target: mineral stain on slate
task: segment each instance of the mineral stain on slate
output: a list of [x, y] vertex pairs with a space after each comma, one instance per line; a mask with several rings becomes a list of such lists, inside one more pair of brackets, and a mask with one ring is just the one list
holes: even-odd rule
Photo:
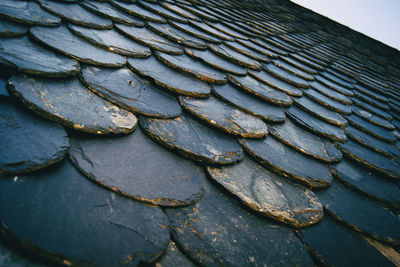
[[112, 190], [139, 201], [162, 206], [177, 206], [193, 204], [201, 198], [202, 192], [201, 176], [205, 174], [191, 162], [171, 153], [144, 136], [139, 128], [134, 133], [121, 137], [95, 138], [91, 136], [74, 135], [71, 142], [72, 144], [70, 155], [72, 161], [87, 177]]
[[58, 125], [33, 115], [25, 110], [20, 106], [8, 99], [9, 100], [0, 100], [0, 174], [11, 173], [20, 173], [32, 171], [40, 169], [57, 162], [63, 159], [66, 155], [70, 147], [68, 135], [62, 127]]
[[323, 218], [323, 210], [322, 205], [311, 190], [297, 184], [291, 182], [269, 171], [246, 157], [243, 161], [235, 165], [220, 167], [206, 167], [210, 176], [230, 192], [241, 199], [247, 206], [271, 218], [295, 227], [305, 227], [316, 223]]
[[78, 79], [57, 80], [49, 79], [41, 79], [25, 75], [14, 75], [9, 82], [9, 87], [12, 93], [24, 102], [25, 105], [37, 113], [45, 117], [68, 127], [78, 130], [95, 134], [104, 134], [113, 133], [118, 134], [131, 132], [136, 128], [137, 120], [135, 115], [112, 104], [92, 93], [80, 83]]
[[124, 68], [118, 70], [86, 66], [82, 68], [81, 77], [84, 84], [92, 91], [108, 101], [111, 102], [120, 107], [143, 115], [161, 118], [167, 118], [176, 117], [181, 114], [181, 108], [175, 97], [172, 96], [158, 89], [148, 81], [138, 76], [128, 69]]
[[184, 114], [177, 118], [165, 120], [140, 117], [140, 125], [146, 134], [156, 141], [167, 147], [175, 150], [182, 155], [197, 162], [209, 164], [230, 164], [242, 160], [243, 156], [243, 152], [240, 146], [235, 140], [228, 137], [224, 134], [205, 126]]
[[[13, 177], [8, 176], [0, 178], [0, 215], [2, 219], [1, 229], [4, 235], [19, 246], [28, 251], [42, 256], [58, 264], [71, 265], [78, 265], [115, 266], [124, 262], [136, 266], [140, 261], [151, 262], [160, 256], [169, 243], [168, 219], [160, 208], [147, 205], [125, 198], [94, 184], [77, 171], [69, 161], [64, 161], [59, 165], [36, 174]], [[30, 205], [20, 205], [24, 202]]]

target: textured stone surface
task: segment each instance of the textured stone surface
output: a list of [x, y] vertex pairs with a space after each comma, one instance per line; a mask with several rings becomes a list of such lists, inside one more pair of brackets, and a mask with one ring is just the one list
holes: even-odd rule
[[260, 70], [261, 68], [261, 64], [257, 61], [250, 58], [230, 48], [224, 44], [218, 45], [210, 44], [210, 48], [214, 53], [231, 61], [241, 66], [256, 70]]
[[164, 254], [155, 262], [155, 266], [159, 267], [178, 266], [191, 267], [195, 267], [196, 265], [191, 261], [190, 261], [188, 257], [182, 253], [176, 245], [175, 242], [171, 241], [166, 250]]
[[115, 0], [111, 0], [110, 3], [119, 9], [130, 14], [131, 15], [138, 18], [145, 20], [153, 21], [159, 23], [164, 23], [166, 22], [165, 18], [162, 17], [157, 14], [147, 10], [136, 4], [127, 3]]
[[28, 28], [20, 24], [15, 23], [10, 21], [1, 20], [0, 23], [0, 37], [15, 37], [24, 35], [27, 32]]
[[316, 102], [322, 105], [327, 107], [332, 110], [341, 114], [347, 115], [351, 114], [352, 111], [350, 107], [332, 99], [322, 94], [317, 91], [312, 89], [307, 89], [309, 90], [304, 91], [304, 94], [311, 99]]

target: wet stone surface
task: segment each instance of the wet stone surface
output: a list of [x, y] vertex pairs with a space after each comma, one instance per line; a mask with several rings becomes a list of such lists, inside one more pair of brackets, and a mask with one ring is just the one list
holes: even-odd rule
[[0, 20], [0, 37], [16, 37], [24, 35], [28, 30], [28, 28], [20, 24], [15, 23], [10, 21]]
[[216, 54], [229, 60], [241, 66], [249, 68], [255, 70], [260, 70], [261, 68], [261, 64], [257, 61], [250, 58], [230, 48], [224, 44], [218, 45], [210, 44], [209, 46], [212, 51]]
[[68, 136], [64, 129], [60, 126], [36, 116], [32, 114], [23, 107], [10, 100], [0, 100], [0, 170], [0, 174], [11, 173], [22, 173], [37, 170], [62, 160], [67, 154], [70, 145]]
[[136, 4], [127, 3], [115, 0], [110, 0], [110, 4], [111, 4], [121, 10], [128, 13], [133, 16], [141, 19], [155, 22], [160, 23], [166, 23], [166, 19], [164, 17], [160, 16], [157, 14], [147, 10], [143, 8]]
[[313, 159], [306, 157], [300, 153], [288, 147], [271, 137], [268, 137], [263, 140], [254, 140], [244, 139], [239, 141], [247, 152], [261, 164], [267, 168], [289, 179], [310, 187], [326, 187], [330, 185], [332, 177], [328, 169], [321, 163]]
[[154, 56], [144, 59], [138, 59], [128, 58], [128, 67], [135, 72], [141, 75], [152, 78], [156, 84], [170, 91], [178, 94], [191, 96], [198, 97], [206, 97], [210, 95], [210, 86], [206, 83], [202, 81], [189, 77], [186, 75], [175, 71], [158, 60]]
[[181, 113], [181, 108], [175, 97], [168, 94], [157, 88], [148, 81], [135, 74], [127, 68], [118, 69], [118, 70], [86, 66], [82, 68], [81, 78], [84, 84], [92, 91], [108, 101], [122, 108], [144, 115], [154, 117], [163, 118], [178, 117]]
[[338, 102], [322, 94], [317, 91], [312, 89], [307, 89], [309, 90], [304, 91], [304, 94], [311, 99], [316, 102], [322, 105], [327, 107], [332, 110], [341, 114], [347, 115], [352, 113], [352, 111], [350, 107], [341, 103]]
[[49, 79], [40, 79], [25, 75], [15, 75], [10, 80], [10, 89], [14, 95], [23, 101], [26, 106], [42, 116], [73, 129], [96, 134], [104, 134], [113, 133], [118, 134], [131, 132], [136, 128], [137, 120], [135, 115], [112, 104], [92, 93], [80, 83], [78, 79], [57, 80]]
[[55, 77], [75, 76], [79, 71], [80, 67], [78, 62], [72, 59], [70, 59], [62, 55], [51, 51], [30, 41], [27, 37], [19, 37], [15, 38], [0, 38], [0, 61], [11, 67], [23, 72], [36, 75]]
[[281, 264], [286, 265], [311, 265], [312, 261], [305, 248], [291, 230], [266, 219], [254, 215], [242, 208], [238, 200], [226, 195], [205, 180], [205, 191], [202, 199], [192, 207], [176, 209], [167, 209], [166, 212], [171, 223], [172, 236], [179, 247], [183, 247], [188, 255], [198, 264], [206, 266], [242, 266], [253, 265], [257, 266]]
[[199, 99], [188, 97], [179, 97], [180, 103], [187, 111], [201, 119], [207, 123], [220, 129], [228, 133], [228, 134], [237, 135], [242, 137], [255, 138], [261, 138], [268, 134], [268, 129], [265, 123], [260, 119], [252, 116], [211, 96], [206, 99]]
[[[145, 205], [135, 201], [129, 201], [125, 198], [94, 184], [77, 171], [69, 161], [63, 161], [60, 165], [35, 174], [13, 177], [1, 177], [0, 182], [0, 215], [2, 219], [2, 229], [7, 237], [16, 242], [26, 250], [49, 258], [55, 263], [68, 265], [87, 264], [99, 266], [114, 266], [124, 262], [136, 265], [141, 261], [151, 262], [161, 255], [169, 242], [168, 219], [160, 208]], [[21, 197], [30, 205], [21, 205]], [[13, 208], [18, 205], [18, 209]]]
[[233, 194], [243, 201], [246, 205], [268, 217], [295, 227], [304, 227], [316, 223], [322, 219], [323, 213], [322, 205], [318, 200], [311, 190], [297, 184], [291, 182], [271, 172], [254, 162], [246, 156], [243, 161], [237, 164], [231, 166], [217, 167], [208, 167], [207, 170], [211, 178], [215, 180]]
[[74, 135], [71, 142], [72, 143], [70, 155], [73, 162], [87, 177], [112, 190], [121, 194], [139, 201], [156, 205], [167, 206], [179, 206], [192, 204], [200, 199], [202, 194], [201, 176], [205, 174], [191, 162], [169, 152], [149, 139], [138, 128], [134, 133], [121, 137], [113, 137], [98, 139], [90, 136]]
[[140, 117], [140, 125], [144, 132], [154, 140], [171, 149], [175, 150], [183, 156], [200, 163], [213, 164], [230, 164], [242, 160], [243, 156], [243, 152], [238, 143], [224, 134], [203, 125], [191, 118], [187, 115], [183, 115], [174, 119], [165, 120]]

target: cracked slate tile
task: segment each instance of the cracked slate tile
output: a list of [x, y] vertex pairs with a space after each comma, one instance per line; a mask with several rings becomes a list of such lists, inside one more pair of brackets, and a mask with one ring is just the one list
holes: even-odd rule
[[111, 137], [100, 139], [82, 135], [72, 135], [70, 157], [76, 167], [90, 179], [113, 191], [142, 202], [162, 206], [182, 206], [193, 204], [201, 198], [202, 192], [201, 176], [205, 175], [202, 170], [190, 161], [173, 154], [156, 144], [144, 135], [138, 128], [134, 133], [121, 137]]
[[141, 1], [136, 2], [141, 6], [167, 19], [169, 19], [183, 23], [187, 23], [188, 21], [186, 18], [174, 12], [173, 12], [166, 8], [158, 4], [157, 2], [155, 3]]
[[13, 173], [23, 173], [38, 170], [60, 161], [66, 156], [70, 146], [68, 135], [62, 127], [58, 125], [33, 115], [10, 99], [0, 101], [0, 155], [0, 174]]
[[322, 205], [311, 190], [297, 184], [291, 182], [271, 172], [254, 162], [246, 156], [243, 161], [235, 165], [220, 167], [207, 167], [207, 171], [211, 178], [215, 180], [230, 192], [239, 198], [244, 204], [266, 216], [294, 227], [300, 228], [314, 224], [321, 220], [323, 216], [323, 210]]
[[71, 33], [65, 25], [63, 25], [56, 28], [40, 27], [31, 27], [30, 32], [32, 37], [42, 43], [66, 55], [88, 64], [98, 65], [108, 67], [121, 67], [126, 63], [126, 59], [119, 55], [108, 51], [104, 49], [91, 44], [83, 40]]
[[227, 45], [223, 44], [219, 45], [209, 44], [209, 48], [216, 54], [229, 60], [243, 67], [246, 67], [255, 70], [260, 70], [261, 68], [261, 64], [257, 61], [234, 50], [228, 47]]
[[159, 23], [165, 23], [167, 22], [165, 18], [157, 14], [147, 10], [134, 3], [130, 3], [114, 0], [110, 0], [109, 3], [122, 11], [128, 13], [133, 16], [147, 21], [151, 21]]
[[183, 108], [195, 116], [209, 124], [229, 134], [250, 138], [262, 138], [268, 134], [268, 129], [266, 125], [262, 120], [240, 110], [212, 96], [205, 99], [200, 99], [189, 97], [181, 97], [180, 95], [179, 100]]
[[[159, 61], [153, 56], [144, 59], [138, 58], [128, 58], [128, 67], [135, 72], [147, 77], [153, 79], [156, 84], [174, 93], [190, 96], [196, 97], [200, 97], [204, 98], [210, 95], [210, 86], [206, 83], [202, 81], [189, 77], [184, 74], [175, 71]], [[171, 79], [172, 76], [175, 79]]]
[[311, 83], [310, 84], [311, 88], [328, 97], [345, 105], [350, 105], [354, 102], [350, 98], [325, 86], [321, 83], [317, 82], [313, 82]]
[[310, 88], [310, 89], [303, 91], [305, 95], [317, 103], [322, 105], [334, 111], [344, 115], [348, 115], [352, 113], [350, 106], [346, 105], [343, 104], [326, 96], [315, 90]]
[[108, 19], [91, 12], [84, 8], [80, 5], [76, 3], [64, 3], [51, 0], [39, 0], [41, 7], [50, 12], [56, 15], [69, 22], [87, 27], [99, 29], [112, 29], [112, 21]]
[[70, 128], [95, 134], [104, 134], [113, 133], [118, 134], [131, 132], [136, 128], [137, 120], [135, 115], [112, 104], [92, 93], [80, 83], [78, 79], [56, 80], [51, 79], [37, 78], [30, 76], [17, 74], [9, 80], [9, 90], [16, 96], [23, 101], [26, 106], [40, 115]]
[[221, 165], [226, 164], [231, 164], [242, 160], [243, 156], [243, 151], [237, 142], [233, 139], [218, 131], [204, 125], [196, 121], [185, 114], [177, 118], [165, 120], [140, 117], [140, 126], [149, 137], [161, 144], [176, 151], [183, 156], [200, 163]]
[[382, 118], [372, 114], [369, 112], [357, 106], [352, 106], [352, 109], [353, 113], [362, 118], [366, 120], [371, 123], [386, 129], [389, 130], [395, 130], [395, 126], [391, 123], [393, 123], [393, 120], [390, 122], [385, 119]]
[[[49, 168], [42, 172], [14, 177], [7, 176], [0, 179], [1, 188], [0, 215], [2, 219], [2, 230], [6, 237], [28, 252], [41, 255], [54, 263], [68, 265], [88, 264], [99, 266], [114, 266], [124, 262], [136, 265], [141, 261], [150, 263], [161, 255], [169, 243], [168, 219], [160, 208], [143, 204], [135, 201], [129, 201], [125, 198], [94, 184], [77, 171], [69, 161], [65, 161], [53, 168]], [[28, 205], [20, 205], [21, 199], [14, 196], [20, 196]], [[18, 209], [13, 208], [18, 205]]]
[[192, 258], [194, 262], [203, 266], [244, 266], [251, 265], [258, 266], [279, 264], [288, 265], [311, 265], [312, 261], [305, 248], [291, 230], [266, 219], [254, 215], [242, 208], [238, 200], [228, 196], [213, 186], [205, 180], [205, 191], [202, 199], [192, 207], [173, 209], [167, 209], [166, 212], [171, 223], [172, 236], [179, 247], [184, 248], [185, 252]]
[[118, 69], [119, 70], [86, 66], [81, 70], [81, 80], [90, 90], [106, 100], [124, 109], [146, 116], [161, 118], [167, 118], [176, 117], [180, 115], [182, 111], [180, 106], [175, 97], [168, 94], [158, 89], [148, 81], [138, 76], [126, 68]]
[[275, 77], [293, 85], [297, 87], [304, 88], [309, 88], [309, 82], [301, 78], [296, 76], [289, 72], [279, 67], [272, 63], [268, 64], [263, 64], [263, 70], [264, 70]]
[[0, 62], [7, 66], [14, 68], [21, 72], [37, 75], [52, 77], [60, 77], [73, 76], [79, 73], [80, 67], [79, 63], [75, 60], [66, 57], [62, 55], [49, 50], [29, 40], [25, 35], [24, 37], [8, 38], [0, 38]]
[[12, 22], [13, 21], [0, 20], [0, 37], [17, 37], [25, 35], [25, 34], [28, 30], [28, 28], [26, 26]]
[[169, 21], [170, 25], [180, 30], [196, 37], [204, 40], [205, 41], [218, 44], [222, 42], [222, 40], [213, 36], [214, 35], [209, 34], [202, 30], [188, 24], [176, 22], [177, 21]]
[[0, 17], [19, 23], [30, 25], [52, 26], [56, 26], [61, 24], [61, 19], [42, 9], [38, 3], [31, 1], [21, 1], [7, 0], [3, 0], [0, 4]]

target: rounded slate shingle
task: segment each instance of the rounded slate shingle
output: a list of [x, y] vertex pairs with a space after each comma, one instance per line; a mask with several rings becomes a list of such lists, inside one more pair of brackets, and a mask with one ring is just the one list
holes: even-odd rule
[[18, 24], [11, 21], [1, 20], [0, 21], [0, 37], [14, 37], [23, 36], [28, 30], [28, 28], [21, 24]]

